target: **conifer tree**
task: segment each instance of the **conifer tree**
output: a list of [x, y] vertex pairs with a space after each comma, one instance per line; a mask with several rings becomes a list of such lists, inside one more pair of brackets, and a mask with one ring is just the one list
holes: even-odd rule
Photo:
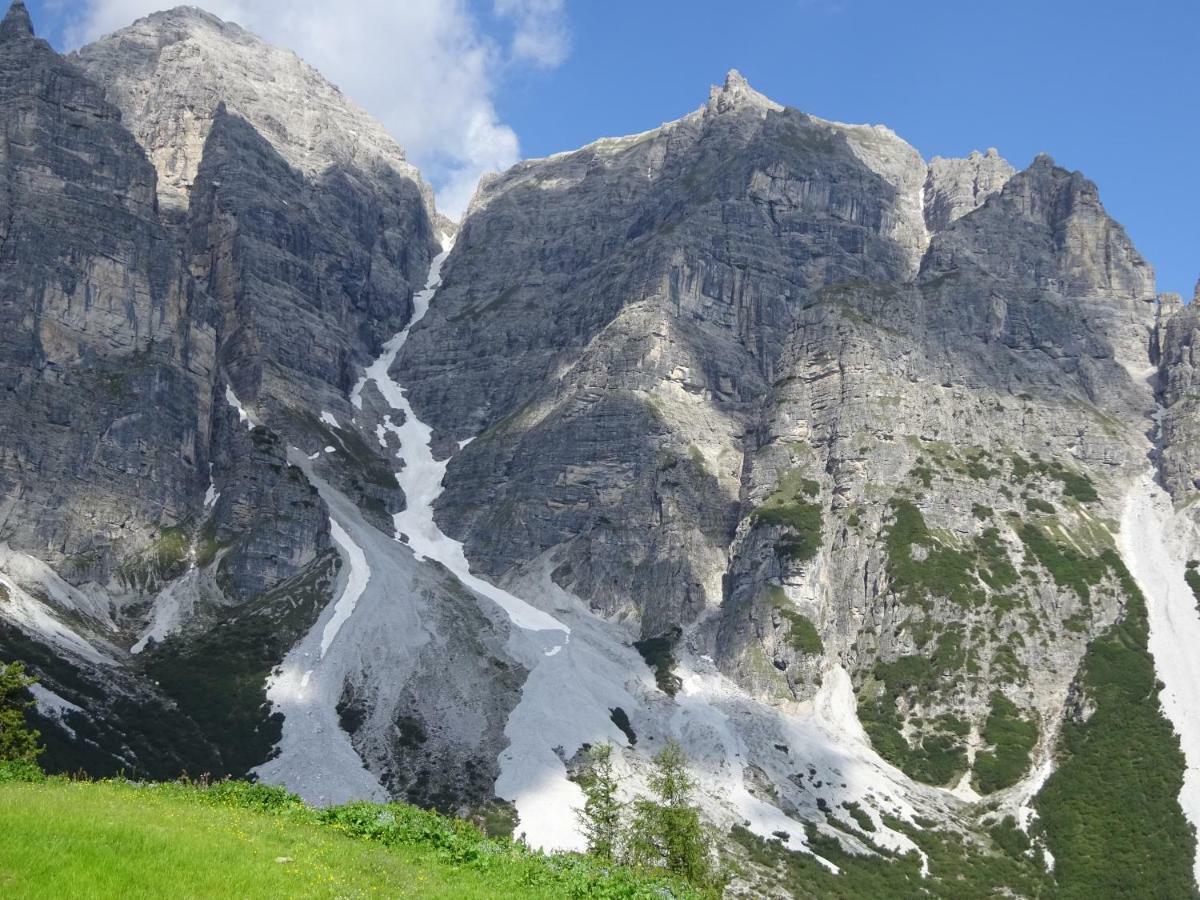
[[599, 858], [610, 861], [615, 860], [620, 854], [623, 806], [617, 797], [618, 787], [613, 765], [611, 744], [604, 743], [593, 746], [588, 752], [589, 764], [580, 781], [585, 797], [585, 805], [579, 815], [590, 853]]
[[706, 884], [713, 880], [712, 869], [705, 829], [702, 823], [699, 810], [690, 800], [695, 785], [687, 771], [685, 754], [677, 742], [671, 740], [654, 759], [655, 770], [649, 779], [654, 798], [637, 800], [630, 837], [630, 860], [634, 865], [663, 868], [695, 884]]
[[26, 676], [24, 666], [18, 662], [7, 664], [0, 662], [0, 762], [14, 761], [18, 762], [35, 763], [42, 750], [39, 744], [39, 733], [29, 728], [25, 718], [25, 710], [33, 703], [28, 697], [28, 689], [35, 681]]

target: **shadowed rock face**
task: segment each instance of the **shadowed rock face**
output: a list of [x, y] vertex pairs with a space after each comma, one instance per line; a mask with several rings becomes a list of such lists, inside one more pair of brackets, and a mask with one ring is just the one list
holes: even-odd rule
[[309, 180], [318, 181], [331, 168], [353, 169], [383, 197], [397, 198], [389, 183], [404, 182], [427, 217], [434, 218], [432, 192], [384, 128], [292, 52], [274, 47], [231, 22], [225, 22], [200, 9], [186, 6], [154, 13], [83, 48], [74, 55], [79, 65], [106, 88], [110, 101], [121, 109], [126, 123], [159, 173], [159, 200], [170, 216], [187, 212], [191, 190], [203, 160], [209, 134], [222, 108], [249, 123], [285, 162]]
[[1180, 505], [1189, 505], [1200, 489], [1200, 378], [1197, 373], [1200, 363], [1200, 286], [1198, 283], [1195, 296], [1190, 304], [1184, 305], [1178, 295], [1168, 294], [1160, 297], [1156, 342], [1160, 398], [1164, 408], [1160, 448], [1160, 468], [1163, 485]]
[[206, 483], [215, 334], [207, 301], [192, 283], [156, 213], [155, 173], [99, 87], [32, 33], [24, 7], [15, 4], [0, 29], [0, 127], [3, 131], [0, 177], [0, 415], [7, 424], [0, 434], [0, 539], [52, 562], [69, 575], [105, 580], [121, 551], [143, 547], [153, 529], [180, 521], [201, 501]]
[[[554, 548], [562, 582], [607, 613], [640, 619], [644, 635], [659, 634], [693, 620], [726, 597], [739, 523], [780, 473], [772, 464], [759, 474], [753, 464], [789, 383], [824, 378], [826, 363], [846, 379], [861, 373], [868, 401], [875, 366], [905, 365], [901, 354], [922, 355], [901, 392], [916, 407], [930, 397], [921, 380], [991, 393], [1077, 396], [1112, 415], [1141, 421], [1148, 395], [1127, 370], [1145, 367], [1153, 289], [1151, 272], [1099, 204], [1093, 184], [1042, 159], [1019, 176], [993, 153], [926, 166], [913, 150], [885, 129], [831, 125], [769, 102], [733, 74], [700, 111], [655, 131], [520, 165], [481, 188], [448, 265], [445, 287], [396, 364], [419, 412], [450, 452], [454, 442], [479, 435], [452, 463], [438, 515], [466, 543], [472, 560], [494, 576]], [[806, 440], [821, 413], [795, 410], [795, 440]], [[853, 396], [824, 397], [828, 415], [846, 415]], [[862, 333], [839, 352], [846, 330]]]
[[[120, 50], [65, 60], [34, 36], [25, 7], [15, 3], [0, 30], [0, 170], [0, 410], [7, 424], [0, 436], [0, 543], [45, 561], [96, 600], [87, 611], [66, 610], [38, 584], [26, 584], [52, 617], [68, 612], [83, 641], [96, 641], [112, 659], [103, 665], [66, 655], [46, 683], [69, 697], [83, 696], [109, 724], [86, 764], [100, 772], [110, 763], [153, 775], [190, 770], [241, 774], [271, 748], [260, 684], [329, 600], [329, 512], [303, 474], [287, 463], [287, 444], [326, 441], [317, 424], [322, 408], [340, 409], [358, 371], [411, 314], [411, 280], [423, 280], [433, 246], [430, 194], [377, 125], [358, 154], [345, 126], [364, 116], [290, 54], [300, 89], [322, 94], [306, 120], [308, 137], [272, 118], [274, 143], [220, 103], [221, 97], [178, 69], [183, 82], [164, 82], [156, 66], [138, 67], [148, 46], [117, 37]], [[265, 46], [195, 11], [167, 17], [176, 30], [160, 51], [191, 28], [245, 75], [271, 76], [245, 60]], [[396, 495], [393, 479], [359, 437], [355, 460], [339, 478], [360, 496]], [[127, 670], [127, 648], [165, 614], [173, 635], [165, 652], [159, 634], [141, 657], [162, 688]], [[8, 656], [54, 658], [53, 639], [24, 622], [0, 646]], [[168, 104], [120, 113], [92, 77], [125, 73], [107, 96], [128, 103], [140, 77]], [[161, 704], [164, 726], [179, 744], [155, 747], [130, 711]], [[255, 98], [279, 99], [233, 78], [248, 111], [270, 120]], [[148, 131], [136, 113], [165, 115], [176, 125]], [[198, 725], [201, 732], [226, 735], [186, 755]], [[227, 397], [243, 397], [256, 427], [248, 428]], [[163, 191], [146, 151], [172, 180]], [[123, 730], [132, 737], [128, 754], [112, 742]], [[172, 147], [155, 146], [152, 134], [165, 135]], [[235, 622], [244, 634], [222, 641]], [[185, 160], [195, 139], [203, 153]], [[112, 698], [101, 711], [93, 694]], [[214, 75], [211, 58], [198, 71]]]
[[159, 173], [159, 198], [170, 219], [185, 231], [189, 264], [217, 302], [224, 372], [241, 398], [278, 426], [278, 410], [297, 405], [315, 413], [341, 402], [361, 370], [409, 319], [413, 287], [421, 283], [436, 247], [435, 228], [447, 226], [434, 212], [431, 191], [386, 131], [301, 59], [201, 10], [185, 7], [153, 14], [80, 50], [75, 59], [104, 88]]

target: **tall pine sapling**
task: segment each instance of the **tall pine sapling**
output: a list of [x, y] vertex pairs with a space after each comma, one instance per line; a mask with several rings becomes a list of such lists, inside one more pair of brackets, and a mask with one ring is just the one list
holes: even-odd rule
[[706, 830], [701, 820], [699, 809], [690, 802], [695, 785], [686, 769], [687, 759], [680, 745], [672, 739], [654, 759], [655, 769], [650, 778], [653, 799], [641, 798], [636, 803], [629, 841], [630, 862], [638, 866], [662, 868], [697, 885], [710, 885], [716, 880], [709, 852]]
[[35, 764], [42, 751], [39, 743], [40, 733], [29, 728], [25, 718], [25, 710], [33, 703], [28, 697], [28, 688], [36, 682], [26, 675], [23, 664], [16, 662], [10, 664], [0, 663], [0, 762], [14, 762]]
[[621, 849], [623, 804], [618, 799], [618, 787], [612, 757], [612, 744], [604, 743], [593, 746], [588, 752], [588, 767], [579, 780], [585, 796], [585, 804], [579, 815], [583, 833], [587, 840], [589, 853], [605, 861], [616, 861]]

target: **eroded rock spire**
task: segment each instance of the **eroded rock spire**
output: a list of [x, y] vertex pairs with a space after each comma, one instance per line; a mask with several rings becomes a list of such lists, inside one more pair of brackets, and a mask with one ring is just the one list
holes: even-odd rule
[[23, 0], [13, 0], [6, 15], [0, 23], [0, 40], [6, 40], [19, 37], [34, 37], [34, 30], [30, 16]]

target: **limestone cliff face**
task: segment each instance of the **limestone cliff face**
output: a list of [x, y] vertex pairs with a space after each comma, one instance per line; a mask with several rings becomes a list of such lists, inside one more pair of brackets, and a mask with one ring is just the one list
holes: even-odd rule
[[771, 381], [792, 319], [812, 289], [854, 279], [903, 283], [915, 276], [927, 236], [919, 202], [926, 169], [917, 152], [884, 129], [840, 126], [780, 108], [749, 88], [735, 72], [700, 111], [646, 135], [597, 143], [580, 151], [522, 165], [482, 187], [462, 230], [435, 306], [398, 361], [419, 414], [434, 424], [443, 444], [479, 436], [453, 463], [439, 513], [467, 542], [471, 559], [494, 574], [558, 546], [563, 581], [608, 614], [643, 616], [646, 635], [672, 630], [719, 602], [728, 544], [739, 515], [745, 437]]
[[159, 193], [164, 210], [180, 214], [186, 212], [211, 130], [221, 107], [249, 123], [286, 163], [308, 179], [317, 181], [331, 169], [356, 169], [358, 177], [383, 193], [403, 182], [414, 184], [418, 203], [431, 218], [435, 215], [431, 191], [384, 128], [294, 53], [273, 46], [241, 28], [192, 6], [154, 13], [78, 51], [75, 61], [107, 90], [110, 101], [123, 111], [126, 123], [159, 173]]
[[[827, 653], [837, 653], [871, 697], [874, 672], [900, 658], [932, 657], [949, 677], [926, 686], [920, 702], [901, 718], [946, 715], [981, 725], [993, 688], [1036, 710], [1052, 732], [1088, 639], [1119, 615], [1120, 593], [1083, 595], [1052, 578], [1038, 554], [1040, 532], [1068, 538], [1087, 556], [1112, 548], [1126, 485], [1147, 467], [1145, 437], [1154, 403], [1146, 365], [1153, 324], [1152, 274], [1119, 227], [1105, 215], [1091, 183], [1042, 157], [981, 206], [934, 235], [917, 279], [909, 285], [853, 283], [825, 287], [800, 311], [747, 466], [747, 518], [739, 529], [723, 608], [714, 631], [719, 660], [742, 681], [777, 697], [808, 696], [820, 682], [819, 667], [798, 639], [796, 612], [817, 626]], [[798, 560], [777, 515], [784, 501], [820, 509], [820, 533], [811, 552]], [[1029, 628], [1030, 615], [1047, 626]]]
[[144, 549], [158, 529], [177, 523], [200, 503], [206, 486], [216, 336], [207, 300], [190, 278], [156, 212], [155, 173], [98, 86], [34, 35], [23, 4], [14, 4], [0, 29], [0, 230], [0, 379], [0, 414], [6, 424], [0, 435], [0, 541], [45, 559], [73, 578], [107, 580], [123, 553]]
[[1167, 294], [1160, 297], [1155, 349], [1158, 366], [1158, 382], [1163, 411], [1159, 438], [1160, 468], [1163, 484], [1179, 505], [1188, 506], [1200, 489], [1200, 380], [1196, 372], [1200, 364], [1200, 284], [1190, 305], [1184, 305], [1177, 295]]
[[1125, 485], [1146, 466], [1145, 436], [1155, 397], [1146, 379], [1154, 317], [1153, 272], [1101, 206], [1094, 184], [1041, 156], [1019, 174], [993, 153], [928, 165], [886, 129], [828, 124], [769, 102], [734, 73], [701, 110], [655, 131], [520, 166], [483, 186], [462, 229], [437, 303], [396, 362], [420, 416], [433, 425], [446, 453], [474, 437], [453, 459], [437, 513], [449, 532], [465, 540], [471, 560], [494, 576], [512, 575], [533, 559], [550, 558], [557, 582], [646, 637], [662, 636], [707, 655], [753, 695], [786, 703], [812, 698], [831, 659], [846, 666], [870, 709], [881, 669], [903, 658], [935, 658], [941, 669], [895, 720], [917, 747], [946, 736], [911, 724], [950, 716], [962, 733], [951, 741], [963, 755], [988, 714], [991, 687], [1002, 689], [1051, 736], [1088, 640], [1115, 621], [1123, 601], [1113, 579], [1088, 597], [1057, 582], [1044, 551], [1064, 539], [1097, 558], [1112, 546]]
[[[0, 547], [24, 568], [2, 565], [6, 594], [23, 591], [29, 608], [0, 607], [0, 656], [36, 659], [48, 687], [70, 698], [88, 697], [87, 732], [108, 721], [85, 756], [99, 772], [112, 765], [167, 775], [183, 770], [241, 773], [270, 753], [272, 724], [263, 696], [266, 677], [327, 603], [335, 574], [327, 507], [287, 455], [289, 444], [327, 443], [321, 410], [348, 408], [344, 397], [363, 366], [409, 317], [413, 282], [423, 280], [434, 245], [430, 193], [384, 132], [303, 64], [194, 9], [163, 14], [66, 60], [34, 36], [25, 6], [17, 2], [0, 28], [0, 104], [2, 108], [0, 303], [0, 410], [8, 424], [0, 438]], [[339, 481], [381, 509], [402, 503], [390, 473], [362, 438]], [[166, 748], [145, 737], [135, 709], [162, 708], [163, 728], [180, 741]], [[303, 128], [280, 117], [311, 96]], [[64, 583], [51, 589], [33, 559], [48, 563]], [[197, 64], [158, 64], [175, 50]], [[84, 758], [64, 751], [55, 757], [68, 769]], [[87, 602], [62, 599], [78, 589]]]
[[981, 206], [992, 195], [999, 192], [1016, 171], [994, 148], [989, 148], [985, 155], [975, 151], [966, 159], [950, 159], [936, 157], [930, 162], [923, 196], [925, 220], [930, 231], [940, 231], [957, 219]]
[[436, 246], [435, 229], [444, 225], [434, 210], [431, 191], [385, 130], [298, 57], [197, 9], [185, 7], [152, 15], [79, 51], [75, 59], [104, 89], [158, 171], [160, 203], [184, 232], [190, 266], [217, 303], [223, 372], [242, 400], [278, 426], [283, 409], [298, 406], [315, 415], [343, 399], [363, 366], [410, 317], [412, 291], [423, 279]]

